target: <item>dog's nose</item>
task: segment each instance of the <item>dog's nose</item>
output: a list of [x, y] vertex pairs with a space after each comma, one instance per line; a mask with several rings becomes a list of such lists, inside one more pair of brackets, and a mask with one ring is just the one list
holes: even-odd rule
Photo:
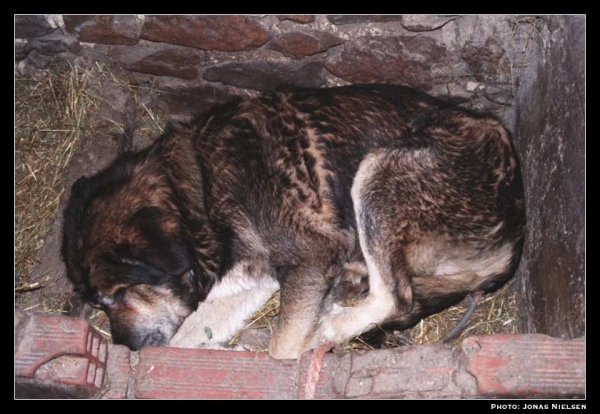
[[167, 339], [165, 335], [160, 332], [154, 332], [144, 337], [141, 344], [138, 348], [141, 348], [149, 346], [163, 346], [167, 345]]
[[168, 340], [167, 336], [162, 333], [158, 331], [155, 331], [144, 335], [144, 334], [129, 335], [125, 336], [113, 331], [113, 344], [123, 345], [127, 346], [131, 351], [137, 351], [144, 347], [153, 346], [163, 346], [167, 345]]

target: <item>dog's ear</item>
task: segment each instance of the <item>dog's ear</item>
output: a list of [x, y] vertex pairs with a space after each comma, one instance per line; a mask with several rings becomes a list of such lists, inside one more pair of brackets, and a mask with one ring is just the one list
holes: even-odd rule
[[140, 237], [140, 246], [131, 246], [131, 252], [134, 258], [145, 262], [171, 276], [180, 276], [193, 267], [193, 259], [190, 251], [182, 236], [180, 219], [175, 215], [155, 207], [144, 207], [137, 211], [130, 219], [128, 223]]
[[76, 180], [72, 186], [72, 195], [81, 195], [86, 189], [90, 189], [91, 185], [90, 186], [92, 179], [86, 176], [82, 176]]

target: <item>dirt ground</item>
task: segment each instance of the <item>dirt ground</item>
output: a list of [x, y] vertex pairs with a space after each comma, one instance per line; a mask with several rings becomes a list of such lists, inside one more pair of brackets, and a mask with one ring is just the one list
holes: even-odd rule
[[[177, 102], [180, 108], [183, 97], [160, 89], [156, 84], [128, 75], [116, 68], [96, 64], [88, 68], [63, 67], [52, 69], [44, 76], [15, 79], [15, 307], [27, 311], [63, 314], [86, 318], [110, 340], [108, 321], [104, 313], [82, 305], [72, 293], [60, 256], [61, 227], [62, 223], [61, 213], [72, 183], [82, 175], [90, 175], [100, 170], [121, 152], [143, 148], [159, 135], [168, 119], [182, 114], [173, 113], [171, 102]], [[513, 290], [510, 284], [493, 295], [485, 298], [460, 336], [486, 333], [516, 333], [518, 311]], [[392, 335], [385, 346], [390, 347], [437, 342], [459, 319], [467, 308], [461, 304], [424, 320], [407, 332]], [[277, 293], [231, 342], [253, 350], [267, 350], [272, 318], [278, 314], [279, 302]], [[345, 349], [370, 349], [358, 338], [346, 345]]]

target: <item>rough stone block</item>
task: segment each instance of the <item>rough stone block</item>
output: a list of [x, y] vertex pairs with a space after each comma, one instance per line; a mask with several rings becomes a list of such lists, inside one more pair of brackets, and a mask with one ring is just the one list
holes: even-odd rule
[[462, 56], [468, 64], [470, 69], [477, 80], [481, 82], [500, 83], [510, 83], [511, 77], [510, 59], [502, 43], [501, 39], [494, 37], [488, 37], [483, 45], [478, 45], [468, 41], [462, 49]]
[[362, 37], [346, 43], [341, 50], [329, 54], [325, 67], [334, 75], [352, 83], [369, 82], [379, 82], [397, 84], [402, 84], [426, 90], [431, 88], [433, 79], [432, 74], [432, 67], [443, 61], [446, 56], [446, 47], [429, 36], [391, 36], [389, 37]]
[[401, 21], [403, 17], [402, 15], [328, 15], [327, 17], [330, 22], [334, 24], [339, 25], [358, 23], [374, 23], [376, 22], [381, 23], [393, 21]]
[[141, 37], [148, 40], [192, 47], [204, 50], [237, 51], [253, 49], [262, 45], [270, 39], [271, 35], [264, 29], [262, 25], [249, 16], [222, 16], [213, 15], [209, 16], [147, 16], [142, 30]]
[[76, 53], [82, 48], [77, 39], [70, 35], [66, 35], [60, 31], [56, 31], [47, 35], [33, 39], [31, 43], [32, 48], [44, 55], [54, 55], [63, 52], [69, 52]]
[[75, 54], [68, 52], [62, 52], [55, 55], [47, 55], [40, 53], [36, 50], [31, 50], [23, 61], [29, 65], [41, 69], [48, 69], [54, 67], [67, 67], [69, 62], [76, 58]]
[[86, 15], [65, 15], [64, 18], [65, 27], [68, 32], [76, 34], [81, 42], [112, 44], [133, 45], [138, 42], [143, 23], [143, 18], [134, 15], [124, 16], [112, 16], [98, 15], [94, 16]]
[[53, 32], [58, 26], [55, 18], [51, 15], [15, 15], [15, 38], [31, 38], [44, 35]]
[[31, 43], [27, 40], [23, 39], [15, 39], [15, 62], [24, 59], [27, 55], [32, 49]]
[[191, 80], [198, 78], [200, 59], [202, 52], [192, 48], [147, 42], [144, 43], [133, 47], [117, 47], [112, 50], [109, 55], [113, 61], [120, 63], [125, 69], [160, 76], [168, 76]]
[[213, 105], [225, 102], [232, 97], [232, 93], [228, 90], [229, 88], [206, 83], [201, 81], [195, 82], [191, 85], [189, 81], [173, 78], [161, 78], [159, 81], [159, 88], [161, 92], [159, 98], [165, 111], [176, 116], [181, 120], [185, 118], [190, 118], [196, 116], [212, 107]]
[[455, 20], [458, 16], [450, 16], [428, 15], [404, 15], [402, 19], [402, 26], [407, 30], [416, 32], [429, 31], [436, 30], [441, 28], [445, 25], [451, 21]]
[[285, 20], [289, 20], [297, 23], [304, 24], [310, 23], [314, 21], [316, 16], [312, 15], [278, 15], [277, 18], [281, 21]]
[[290, 86], [304, 88], [319, 87], [324, 83], [323, 74], [323, 67], [321, 63], [315, 62], [291, 64], [269, 61], [249, 61], [247, 62], [231, 62], [205, 69], [202, 75], [204, 79], [211, 81], [217, 81], [228, 85], [264, 91], [271, 90], [281, 86]]
[[278, 36], [269, 44], [269, 48], [280, 52], [289, 57], [296, 59], [322, 52], [336, 45], [342, 44], [343, 40], [336, 36], [326, 32], [311, 31], [309, 32], [297, 32], [285, 33]]

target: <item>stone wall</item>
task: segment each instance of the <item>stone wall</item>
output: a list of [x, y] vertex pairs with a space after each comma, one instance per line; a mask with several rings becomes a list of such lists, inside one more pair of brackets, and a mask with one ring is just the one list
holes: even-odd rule
[[111, 63], [128, 71], [133, 83], [155, 82], [165, 94], [164, 101], [172, 115], [186, 117], [232, 95], [251, 95], [283, 85], [302, 87], [322, 87], [364, 82], [398, 83], [414, 87], [472, 108], [497, 113], [514, 133], [515, 142], [523, 167], [528, 219], [527, 241], [517, 280], [521, 315], [520, 328], [522, 332], [538, 332], [567, 337], [581, 336], [585, 329], [585, 185], [585, 81], [584, 16], [539, 16], [327, 15], [278, 16], [268, 15], [232, 16], [115, 16], [29, 15], [15, 17], [15, 68], [17, 75], [36, 75], [52, 66], [70, 62], [86, 66], [96, 61]]
[[174, 90], [192, 99], [191, 107], [201, 109], [232, 94], [251, 94], [284, 85], [303, 87], [322, 87], [364, 82], [399, 83], [419, 88], [437, 96], [448, 97], [472, 107], [495, 112], [508, 122], [512, 122], [512, 106], [515, 90], [515, 74], [527, 63], [529, 50], [527, 40], [537, 18], [513, 16], [445, 16], [295, 15], [279, 16], [265, 15], [243, 16], [155, 16], [133, 15], [121, 16], [32, 15], [16, 16], [15, 55], [18, 74], [27, 74], [67, 60], [78, 62], [99, 60], [114, 63], [130, 71], [139, 79], [153, 79], [167, 90]]

